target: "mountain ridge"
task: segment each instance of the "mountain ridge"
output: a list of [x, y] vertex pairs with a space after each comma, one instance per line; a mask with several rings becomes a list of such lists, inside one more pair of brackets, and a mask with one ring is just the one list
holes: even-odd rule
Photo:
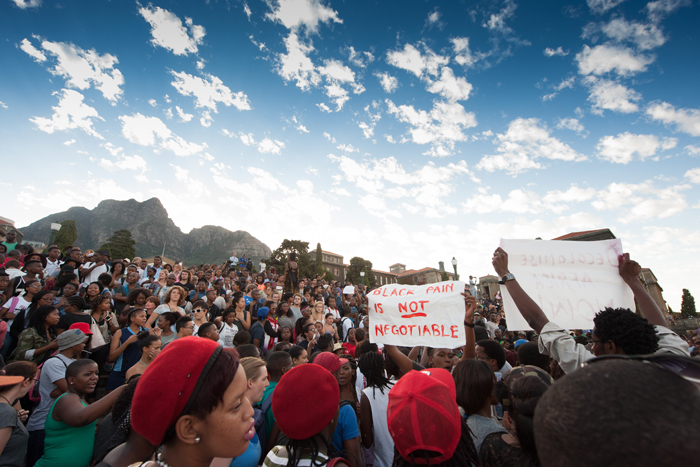
[[231, 231], [220, 226], [208, 225], [197, 228], [186, 234], [177, 227], [158, 198], [154, 197], [142, 202], [131, 199], [125, 201], [103, 200], [92, 210], [78, 206], [71, 207], [65, 211], [48, 215], [20, 229], [27, 240], [40, 241], [48, 244], [51, 222], [76, 221], [78, 232], [77, 246], [83, 249], [99, 249], [116, 230], [125, 229], [130, 231], [135, 242], [136, 256], [150, 257], [162, 253], [165, 244], [165, 255], [176, 260], [182, 260], [187, 265], [204, 263], [219, 264], [226, 260], [234, 250], [239, 256], [243, 254], [257, 262], [262, 258], [268, 258], [272, 252], [269, 247], [246, 231]]

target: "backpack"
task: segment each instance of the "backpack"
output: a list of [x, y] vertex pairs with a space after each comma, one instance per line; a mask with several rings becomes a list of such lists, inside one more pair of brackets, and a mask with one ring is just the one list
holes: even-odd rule
[[347, 336], [345, 336], [344, 323], [346, 320], [350, 320], [350, 318], [346, 317], [341, 318], [341, 319], [337, 328], [339, 339], [340, 342], [345, 343], [347, 342]]
[[265, 412], [271, 407], [272, 401], [272, 394], [260, 404], [255, 406], [254, 407], [254, 424], [257, 435], [259, 439], [260, 446], [262, 447], [262, 455], [264, 460], [265, 451], [265, 447], [267, 443], [266, 433], [265, 418]]
[[52, 358], [58, 358], [64, 365], [67, 369], [66, 363], [56, 355], [52, 355], [52, 356], [48, 358], [38, 366], [37, 371], [35, 382], [32, 388], [28, 393], [28, 398], [29, 396], [30, 401], [37, 403], [41, 402], [41, 396], [39, 391], [40, 383], [40, 379], [42, 368], [45, 363]]

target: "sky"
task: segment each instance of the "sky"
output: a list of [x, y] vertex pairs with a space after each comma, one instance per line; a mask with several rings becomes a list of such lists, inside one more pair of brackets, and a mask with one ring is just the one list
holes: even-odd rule
[[460, 276], [493, 274], [490, 259], [501, 238], [549, 239], [574, 231], [610, 228], [633, 258], [656, 273], [669, 305], [679, 312], [682, 287], [698, 294], [700, 179], [699, 7], [697, 0], [590, 0], [578, 2], [555, 0], [411, 1], [313, 0], [105, 1], [0, 0], [0, 145], [4, 169], [2, 214], [21, 226], [73, 206], [95, 207], [102, 199], [160, 199], [177, 226], [185, 232], [209, 224], [249, 232], [274, 250], [284, 238], [304, 240], [345, 257], [362, 256], [381, 271], [398, 262], [417, 269], [457, 259]]

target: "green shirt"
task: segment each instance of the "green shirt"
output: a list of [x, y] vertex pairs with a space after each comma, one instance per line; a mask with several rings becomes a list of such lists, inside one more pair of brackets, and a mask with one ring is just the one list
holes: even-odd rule
[[[71, 427], [64, 422], [54, 421], [53, 414], [56, 404], [66, 393], [59, 397], [51, 408], [45, 423], [45, 446], [44, 453], [34, 467], [65, 467], [88, 466], [92, 461], [95, 437], [95, 431], [96, 421], [82, 427]], [[81, 401], [82, 405], [88, 405]]]
[[[266, 439], [269, 439], [272, 427], [275, 421], [271, 404], [269, 408], [264, 415], [265, 419], [265, 423]], [[262, 399], [261, 406], [267, 398], [272, 396], [273, 391], [276, 386], [279, 382], [271, 382], [268, 387], [264, 390]]]
[[8, 252], [16, 249], [16, 247], [18, 244], [18, 242], [10, 243], [3, 241], [2, 244], [6, 246]]

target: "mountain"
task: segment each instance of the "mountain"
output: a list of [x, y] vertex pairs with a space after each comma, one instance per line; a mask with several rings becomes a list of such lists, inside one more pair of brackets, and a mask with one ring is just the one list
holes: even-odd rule
[[66, 211], [49, 215], [25, 227], [20, 228], [26, 240], [40, 241], [48, 244], [50, 232], [50, 223], [71, 220], [76, 221], [78, 232], [77, 246], [83, 249], [98, 249], [116, 230], [125, 229], [130, 231], [134, 240], [137, 255], [146, 258], [162, 253], [165, 245], [165, 257], [184, 261], [186, 265], [206, 263], [221, 264], [235, 251], [239, 257], [244, 253], [256, 262], [263, 258], [269, 258], [271, 251], [269, 247], [245, 231], [232, 232], [222, 227], [207, 225], [185, 234], [173, 222], [158, 198], [152, 198], [143, 202], [138, 202], [133, 199], [127, 201], [105, 200], [92, 210], [81, 207], [72, 207]]

